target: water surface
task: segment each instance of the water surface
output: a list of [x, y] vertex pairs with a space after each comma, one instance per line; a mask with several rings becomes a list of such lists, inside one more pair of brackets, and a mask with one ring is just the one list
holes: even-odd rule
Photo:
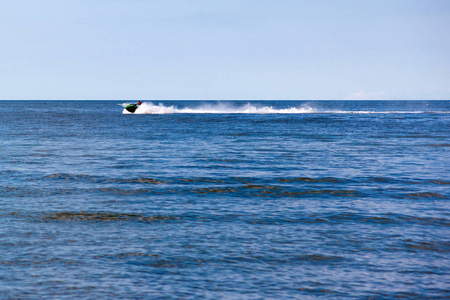
[[450, 138], [450, 103], [446, 101], [331, 101], [191, 102], [147, 101], [132, 115], [123, 110], [124, 101], [2, 101], [0, 107], [0, 289], [4, 298], [236, 298], [240, 299], [281, 298], [450, 298], [449, 258]]

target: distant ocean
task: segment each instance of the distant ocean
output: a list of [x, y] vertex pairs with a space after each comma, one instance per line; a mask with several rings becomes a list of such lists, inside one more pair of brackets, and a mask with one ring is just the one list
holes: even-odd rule
[[427, 299], [450, 299], [450, 101], [145, 101], [133, 115], [124, 110], [127, 101], [0, 101], [0, 298], [71, 299], [153, 298], [176, 299], [384, 299], [388, 298]]

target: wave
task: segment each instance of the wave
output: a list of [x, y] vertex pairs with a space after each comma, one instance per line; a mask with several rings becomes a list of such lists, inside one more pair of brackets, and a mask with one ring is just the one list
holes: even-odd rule
[[[323, 110], [312, 107], [310, 103], [304, 103], [300, 105], [284, 108], [276, 108], [270, 105], [264, 105], [260, 103], [255, 104], [249, 103], [237, 105], [237, 104], [218, 102], [220, 103], [210, 104], [204, 103], [197, 106], [179, 108], [174, 105], [165, 105], [162, 103], [155, 104], [151, 102], [143, 102], [133, 114], [410, 114], [433, 113], [450, 113], [450, 111], [368, 111], [364, 110], [358, 111], [334, 110]], [[125, 109], [125, 106], [131, 103], [124, 103], [120, 106], [124, 107], [123, 114], [132, 114]]]
[[134, 221], [151, 222], [173, 220], [177, 220], [180, 218], [176, 216], [146, 216], [142, 214], [112, 213], [114, 212], [88, 212], [84, 211], [78, 212], [62, 211], [64, 212], [59, 212], [42, 215], [41, 219], [45, 221], [85, 221]]

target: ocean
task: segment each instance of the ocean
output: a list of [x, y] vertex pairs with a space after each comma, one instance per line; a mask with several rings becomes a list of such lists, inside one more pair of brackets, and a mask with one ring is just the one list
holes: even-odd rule
[[141, 299], [392, 299], [450, 299], [450, 101], [145, 101], [133, 115], [124, 111], [127, 101], [0, 101], [0, 298], [43, 299], [110, 299], [114, 298]]

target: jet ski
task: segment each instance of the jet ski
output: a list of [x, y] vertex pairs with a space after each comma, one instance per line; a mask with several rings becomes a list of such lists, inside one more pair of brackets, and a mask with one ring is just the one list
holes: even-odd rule
[[142, 104], [140, 100], [137, 104], [130, 104], [125, 107], [125, 109], [129, 112], [134, 113], [139, 106], [140, 105]]
[[137, 108], [138, 108], [137, 104], [130, 104], [126, 106], [125, 109], [129, 112], [134, 113]]

